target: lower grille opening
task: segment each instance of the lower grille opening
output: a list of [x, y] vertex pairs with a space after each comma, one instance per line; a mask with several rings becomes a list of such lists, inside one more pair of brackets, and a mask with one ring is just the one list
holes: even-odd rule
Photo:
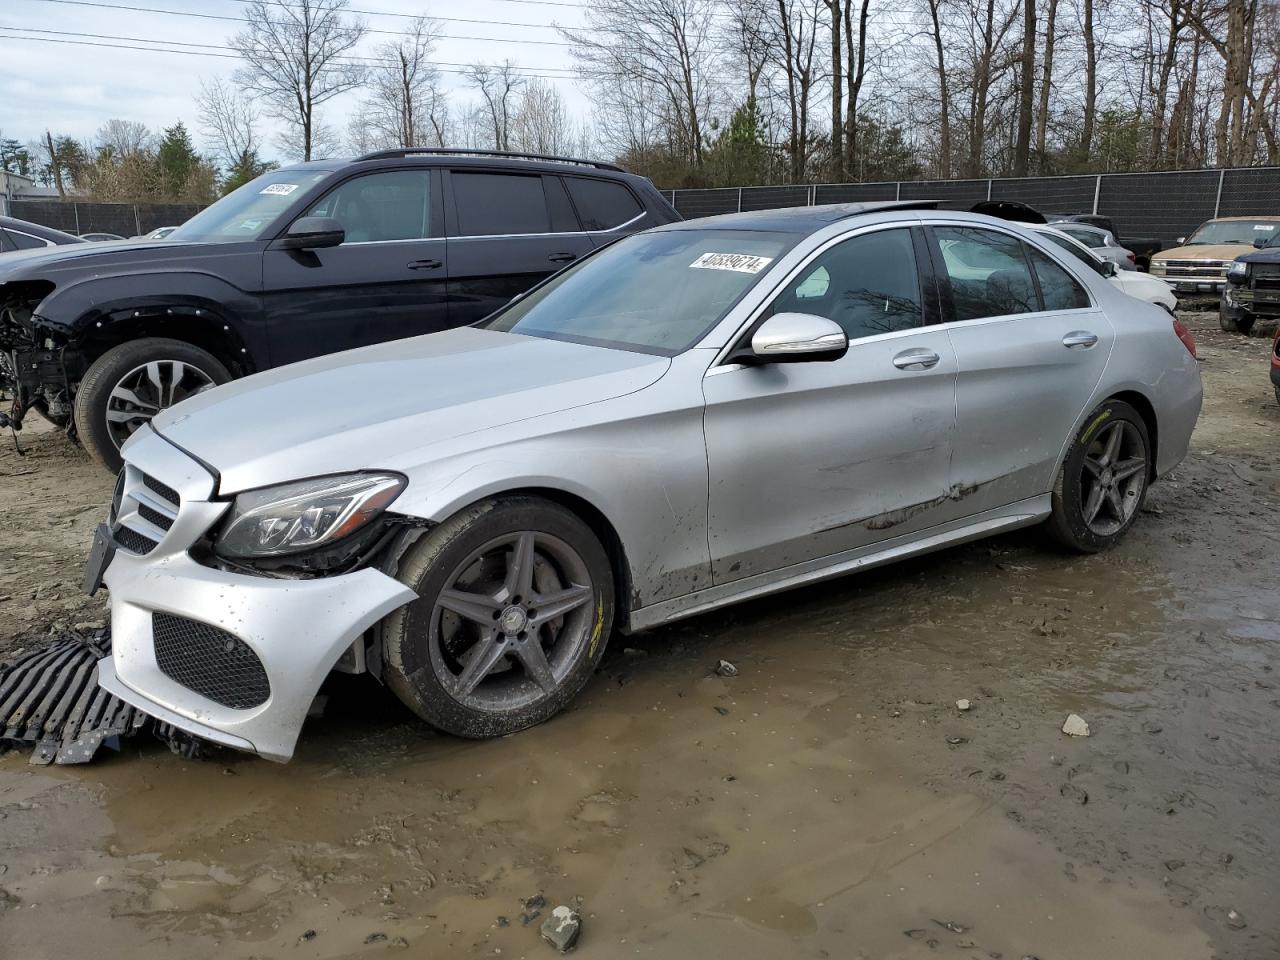
[[128, 551], [141, 555], [145, 555], [155, 548], [156, 542], [131, 528], [118, 524], [112, 532], [112, 536], [118, 544]]
[[269, 698], [270, 686], [262, 663], [250, 647], [234, 635], [211, 625], [190, 619], [156, 612], [151, 616], [155, 657], [162, 672], [172, 680], [208, 699], [227, 707], [245, 709], [259, 706]]

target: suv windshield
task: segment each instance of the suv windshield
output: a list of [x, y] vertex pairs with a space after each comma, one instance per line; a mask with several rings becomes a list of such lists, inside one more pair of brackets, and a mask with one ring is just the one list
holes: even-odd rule
[[489, 329], [670, 356], [688, 349], [720, 321], [777, 258], [793, 246], [800, 237], [783, 233], [710, 229], [662, 231], [631, 236], [556, 276], [485, 323]]
[[272, 225], [278, 216], [300, 196], [317, 183], [331, 175], [332, 171], [307, 170], [272, 171], [240, 187], [199, 213], [168, 235], [169, 240], [217, 242], [259, 239]]
[[1187, 245], [1233, 244], [1252, 245], [1257, 238], [1269, 242], [1280, 230], [1280, 220], [1220, 220], [1205, 223], [1187, 240]]

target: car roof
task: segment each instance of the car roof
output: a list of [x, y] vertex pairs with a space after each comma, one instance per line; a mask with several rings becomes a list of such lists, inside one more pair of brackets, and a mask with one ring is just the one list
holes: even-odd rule
[[1269, 215], [1262, 214], [1251, 216], [1237, 216], [1217, 217], [1211, 218], [1208, 222], [1241, 221], [1275, 221], [1280, 222], [1280, 215]]
[[942, 214], [948, 218], [982, 223], [999, 222], [1027, 225], [1042, 222], [1040, 214], [1022, 203], [1007, 201], [982, 201], [978, 202], [929, 199], [915, 200], [875, 201], [792, 207], [718, 215], [675, 223], [656, 228], [663, 230], [700, 229], [745, 230], [809, 235], [837, 221], [859, 217], [912, 211]]

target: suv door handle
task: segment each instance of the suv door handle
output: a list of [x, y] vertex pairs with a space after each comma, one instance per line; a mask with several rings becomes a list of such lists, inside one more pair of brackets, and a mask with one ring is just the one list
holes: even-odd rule
[[926, 348], [914, 348], [902, 352], [893, 357], [892, 362], [895, 367], [901, 370], [922, 370], [929, 369], [937, 365], [941, 357], [936, 353]]
[[572, 253], [557, 253], [549, 256], [548, 261], [556, 263], [569, 262], [577, 259], [577, 255]]
[[409, 262], [406, 267], [411, 270], [426, 269], [437, 269], [442, 265], [442, 261], [435, 259], [423, 259]]
[[1068, 333], [1064, 336], [1062, 340], [1063, 345], [1068, 348], [1090, 348], [1097, 344], [1098, 340], [1098, 336], [1088, 331], [1079, 330]]

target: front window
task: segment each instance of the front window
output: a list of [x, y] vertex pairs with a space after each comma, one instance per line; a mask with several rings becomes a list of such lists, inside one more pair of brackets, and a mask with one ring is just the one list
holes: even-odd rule
[[183, 241], [220, 242], [258, 240], [269, 232], [280, 215], [313, 186], [331, 175], [331, 171], [285, 170], [268, 173], [242, 186], [199, 213], [168, 235], [172, 240]]
[[672, 356], [691, 347], [717, 324], [779, 257], [800, 239], [795, 235], [758, 231], [712, 230], [674, 230], [630, 236], [564, 272], [505, 309], [485, 324], [489, 329], [534, 336]]
[[1280, 221], [1250, 220], [1224, 220], [1210, 221], [1201, 226], [1187, 241], [1187, 245], [1245, 245], [1252, 246], [1256, 240], [1270, 241], [1280, 233]]
[[344, 227], [346, 243], [391, 241], [426, 238], [431, 236], [430, 186], [431, 170], [419, 169], [378, 172], [354, 178], [335, 188], [306, 212], [305, 216], [334, 218]]

